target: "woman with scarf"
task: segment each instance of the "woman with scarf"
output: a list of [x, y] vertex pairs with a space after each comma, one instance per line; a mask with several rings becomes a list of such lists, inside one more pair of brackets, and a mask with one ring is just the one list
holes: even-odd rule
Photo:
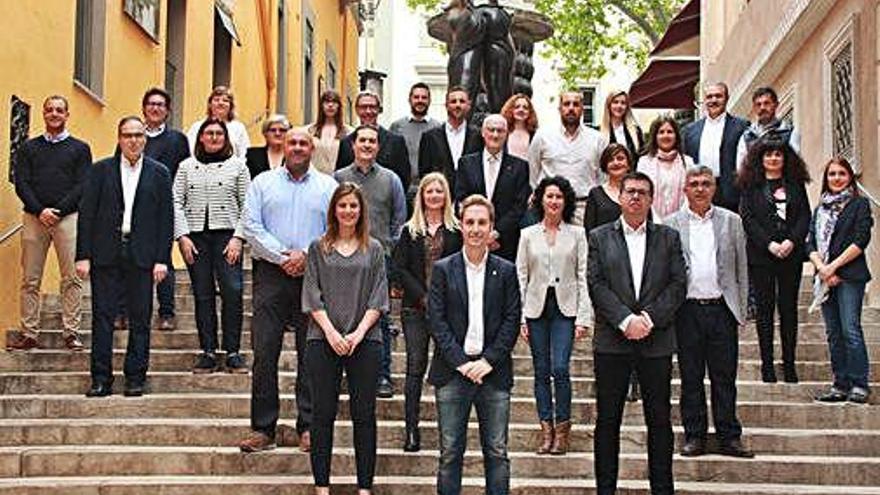
[[747, 239], [747, 253], [750, 279], [756, 295], [757, 307], [756, 323], [762, 364], [761, 369], [762, 382], [771, 383], [777, 382], [773, 359], [774, 315], [778, 301], [783, 362], [784, 382], [797, 384], [798, 380], [795, 364], [798, 319], [797, 300], [805, 253], [804, 246], [810, 225], [810, 208], [804, 184], [810, 180], [804, 161], [784, 141], [774, 140], [759, 140], [751, 149], [738, 179], [741, 190], [740, 211]]
[[869, 362], [861, 324], [861, 314], [865, 285], [871, 278], [864, 253], [870, 240], [873, 223], [869, 201], [860, 195], [855, 183], [856, 178], [850, 163], [845, 158], [833, 158], [825, 165], [820, 202], [813, 215], [807, 247], [810, 259], [816, 269], [813, 307], [820, 304], [825, 323], [834, 380], [831, 388], [815, 397], [818, 401], [866, 403], [869, 395]]
[[684, 203], [686, 199], [683, 192], [686, 170], [694, 165], [692, 159], [682, 152], [682, 142], [680, 130], [678, 125], [671, 115], [659, 116], [651, 125], [649, 141], [647, 147], [647, 154], [640, 158], [637, 165], [637, 171], [642, 172], [649, 176], [654, 184], [654, 195], [652, 211], [654, 220], [659, 223], [668, 216], [678, 211]]

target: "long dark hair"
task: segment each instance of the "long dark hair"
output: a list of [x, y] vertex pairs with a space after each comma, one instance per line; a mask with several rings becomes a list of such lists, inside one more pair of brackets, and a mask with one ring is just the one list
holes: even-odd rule
[[576, 193], [568, 180], [561, 176], [552, 176], [543, 178], [536, 187], [533, 196], [532, 205], [539, 219], [543, 220], [544, 216], [543, 197], [547, 188], [551, 186], [556, 186], [562, 193], [564, 201], [564, 205], [562, 211], [562, 218], [563, 222], [570, 223], [575, 211]]
[[738, 175], [737, 182], [739, 187], [744, 190], [763, 185], [766, 181], [763, 162], [763, 158], [766, 153], [773, 151], [781, 151], [783, 155], [783, 178], [787, 181], [793, 181], [800, 184], [810, 183], [810, 177], [805, 162], [791, 147], [787, 142], [774, 138], [761, 138], [751, 146]]
[[659, 147], [657, 143], [657, 136], [659, 131], [663, 124], [670, 124], [676, 137], [675, 149], [680, 153], [682, 153], [682, 141], [680, 129], [678, 124], [671, 114], [658, 116], [652, 123], [650, 127], [650, 132], [649, 141], [647, 144], [647, 155], [652, 156], [656, 155], [659, 150]]
[[313, 136], [320, 138], [323, 126], [326, 124], [328, 118], [323, 109], [323, 102], [335, 102], [338, 106], [338, 110], [333, 120], [337, 130], [336, 139], [342, 139], [345, 135], [345, 127], [343, 121], [343, 109], [341, 97], [339, 93], [332, 89], [327, 89], [321, 95], [316, 122], [310, 127], [310, 131]]
[[339, 238], [340, 233], [339, 222], [336, 216], [336, 206], [342, 198], [348, 195], [354, 195], [358, 200], [360, 207], [360, 212], [358, 221], [355, 227], [355, 237], [357, 238], [360, 250], [366, 252], [369, 246], [370, 237], [369, 233], [368, 206], [360, 187], [352, 182], [343, 182], [336, 189], [332, 195], [328, 209], [327, 218], [327, 229], [324, 235], [320, 239], [320, 245], [322, 250], [325, 254], [329, 253], [333, 249], [333, 245]]
[[[225, 160], [233, 156], [233, 147], [231, 142], [226, 124], [221, 120], [216, 118], [211, 117], [204, 120], [199, 128], [194, 146], [194, 155], [197, 160], [202, 163], [207, 163], [210, 161], [219, 161], [215, 159]], [[208, 153], [205, 149], [201, 141], [202, 134], [206, 128], [211, 125], [217, 125], [222, 128], [224, 135], [224, 146], [218, 153]]]
[[823, 168], [821, 192], [824, 193], [829, 193], [830, 189], [827, 176], [831, 165], [838, 165], [846, 170], [850, 177], [850, 182], [849, 186], [852, 190], [853, 196], [859, 196], [859, 190], [855, 182], [860, 178], [860, 174], [855, 173], [851, 165], [847, 159], [839, 156], [835, 156], [830, 159]]

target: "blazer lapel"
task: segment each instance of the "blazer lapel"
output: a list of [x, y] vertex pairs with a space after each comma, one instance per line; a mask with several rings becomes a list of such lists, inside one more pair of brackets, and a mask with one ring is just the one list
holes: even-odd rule
[[134, 223], [135, 216], [133, 212], [138, 211], [140, 203], [145, 200], [143, 197], [146, 193], [146, 189], [148, 182], [152, 180], [152, 173], [153, 169], [148, 165], [146, 156], [144, 157], [142, 162], [140, 175], [138, 179], [138, 183], [135, 191], [135, 195], [132, 207], [132, 223]]
[[439, 139], [442, 152], [445, 153], [443, 157], [446, 157], [446, 163], [447, 169], [449, 173], [453, 173], [456, 169], [456, 165], [453, 160], [453, 156], [451, 150], [446, 133], [446, 124], [442, 125], [440, 135], [440, 139]]
[[113, 166], [111, 172], [111, 179], [110, 184], [113, 201], [120, 211], [124, 211], [124, 199], [122, 189], [121, 167], [122, 165], [121, 158], [113, 161]]
[[489, 198], [485, 181], [484, 170], [484, 166], [482, 153], [481, 153], [474, 156], [476, 166], [471, 169], [475, 175], [474, 179], [477, 186], [477, 192]]
[[653, 267], [653, 257], [649, 254], [657, 251], [656, 243], [658, 238], [655, 231], [655, 227], [653, 223], [649, 222], [646, 225], [646, 231], [645, 254], [642, 272], [641, 284], [639, 294], [639, 300], [647, 293], [651, 283], [651, 279], [650, 274]]
[[616, 245], [614, 251], [622, 253], [624, 269], [626, 276], [629, 300], [630, 301], [637, 302], [635, 296], [634, 282], [628, 250], [623, 231], [622, 219], [618, 219], [614, 230], [615, 234], [613, 237]]
[[[679, 226], [679, 233], [681, 241], [682, 250], [686, 263], [686, 265], [690, 266], [690, 261], [688, 253], [689, 239], [690, 235], [689, 214], [682, 215], [682, 220]], [[713, 218], [713, 225], [715, 221]], [[716, 239], [717, 237], [717, 231], [716, 233]]]
[[485, 271], [483, 298], [483, 310], [484, 334], [486, 334], [489, 326], [488, 324], [492, 314], [498, 314], [501, 308], [495, 307], [496, 301], [489, 299], [499, 292], [496, 286], [498, 282], [497, 266], [491, 256], [487, 256]]
[[455, 285], [453, 289], [461, 297], [461, 310], [465, 315], [465, 320], [467, 320], [468, 311], [469, 306], [468, 301], [468, 290], [464, 260], [464, 251], [456, 254], [452, 261], [452, 281]]

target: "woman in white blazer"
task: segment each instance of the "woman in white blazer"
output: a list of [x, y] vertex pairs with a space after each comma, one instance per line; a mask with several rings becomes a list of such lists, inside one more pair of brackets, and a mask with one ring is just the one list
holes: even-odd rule
[[575, 192], [567, 179], [558, 176], [543, 179], [534, 191], [533, 207], [541, 221], [522, 230], [516, 259], [523, 307], [522, 336], [528, 340], [532, 352], [535, 377], [535, 399], [542, 431], [541, 442], [537, 450], [538, 454], [564, 455], [568, 450], [571, 425], [571, 387], [569, 364], [574, 339], [585, 336], [593, 318], [592, 309], [587, 287], [587, 243], [584, 228], [570, 224], [575, 208]]

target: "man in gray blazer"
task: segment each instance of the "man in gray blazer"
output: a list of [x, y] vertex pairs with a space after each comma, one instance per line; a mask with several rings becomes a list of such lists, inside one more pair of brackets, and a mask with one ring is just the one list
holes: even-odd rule
[[707, 411], [703, 381], [707, 366], [711, 383], [711, 402], [720, 454], [741, 457], [754, 457], [741, 443], [742, 428], [736, 416], [736, 379], [738, 360], [738, 327], [745, 324], [748, 286], [746, 244], [744, 231], [740, 217], [726, 208], [711, 205], [717, 188], [713, 170], [705, 165], [687, 171], [684, 190], [688, 200], [688, 206], [671, 217], [666, 223], [680, 233], [682, 249], [688, 269], [687, 297], [677, 314], [676, 322], [678, 357], [682, 386], [680, 404], [685, 433], [685, 443], [681, 452], [683, 456], [698, 456], [706, 453]]

